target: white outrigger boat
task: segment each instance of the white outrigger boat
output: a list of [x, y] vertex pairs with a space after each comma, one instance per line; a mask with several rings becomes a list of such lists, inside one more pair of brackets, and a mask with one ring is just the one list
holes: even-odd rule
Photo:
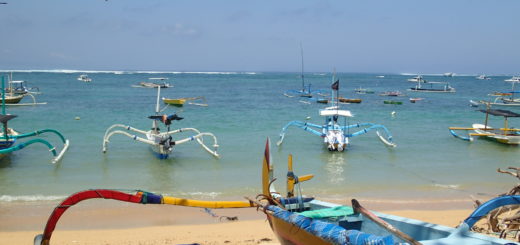
[[[159, 103], [160, 99], [160, 87], [158, 87], [156, 109], [155, 115], [147, 117], [153, 120], [152, 129], [148, 131], [141, 130], [127, 125], [119, 124], [115, 124], [109, 127], [106, 131], [103, 140], [103, 152], [106, 153], [110, 137], [116, 134], [121, 134], [138, 141], [149, 145], [156, 156], [160, 159], [167, 159], [173, 150], [174, 146], [189, 142], [195, 140], [205, 150], [212, 155], [218, 158], [217, 148], [218, 148], [217, 138], [211, 133], [207, 132], [201, 132], [194, 128], [182, 128], [170, 131], [170, 126], [173, 121], [184, 119], [176, 114], [170, 115], [159, 115], [160, 109]], [[192, 132], [194, 135], [178, 140], [174, 140], [172, 136], [183, 132]], [[208, 136], [213, 139], [213, 149], [204, 144], [203, 136]], [[167, 128], [166, 132], [160, 132], [159, 122], [162, 122]], [[144, 136], [139, 136], [131, 134], [127, 131], [135, 132], [143, 135]], [[125, 129], [126, 131], [122, 131], [121, 129]]]
[[[325, 121], [323, 125], [320, 125], [307, 122], [297, 121], [291, 121], [283, 128], [280, 134], [280, 138], [277, 144], [278, 146], [282, 144], [287, 130], [290, 126], [295, 126], [323, 138], [324, 143], [329, 151], [343, 151], [349, 144], [349, 138], [364, 134], [373, 129], [381, 129], [386, 132], [387, 138], [383, 137], [377, 130], [377, 135], [384, 144], [395, 148], [396, 144], [392, 142], [392, 136], [385, 126], [371, 123], [366, 123], [348, 124], [348, 118], [353, 117], [352, 113], [348, 110], [340, 109], [337, 99], [338, 97], [337, 93], [339, 85], [339, 79], [332, 86], [336, 93], [336, 101], [334, 98], [334, 93], [332, 93], [331, 106], [319, 111], [320, 116], [325, 117]], [[355, 128], [362, 128], [361, 130], [354, 132], [350, 132]]]
[[[520, 129], [513, 128], [509, 128], [508, 123], [508, 117], [520, 117], [520, 114], [511, 111], [498, 109], [489, 109], [489, 103], [486, 109], [478, 110], [487, 114], [486, 115], [485, 124], [472, 124], [472, 128], [454, 127], [449, 127], [450, 133], [455, 137], [464, 140], [468, 141], [472, 141], [475, 139], [471, 136], [478, 136], [483, 137], [494, 140], [500, 143], [511, 145], [520, 145]], [[494, 128], [488, 125], [488, 121], [489, 115], [498, 116], [504, 117], [504, 128]], [[456, 133], [455, 130], [464, 130], [469, 131], [473, 129], [474, 133], [469, 133], [468, 136], [462, 136]]]

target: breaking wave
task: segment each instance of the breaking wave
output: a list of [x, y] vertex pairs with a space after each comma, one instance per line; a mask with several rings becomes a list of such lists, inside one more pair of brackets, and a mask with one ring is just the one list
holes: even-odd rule
[[5, 195], [1, 195], [0, 198], [0, 202], [11, 202], [22, 201], [27, 202], [46, 201], [50, 201], [61, 200], [66, 198], [66, 196], [54, 196], [34, 195], [25, 195], [17, 196]]

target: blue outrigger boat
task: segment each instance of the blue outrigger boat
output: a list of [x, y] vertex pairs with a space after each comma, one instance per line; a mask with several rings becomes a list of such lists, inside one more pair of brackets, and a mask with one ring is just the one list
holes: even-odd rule
[[[279, 141], [278, 140], [277, 145], [282, 145], [288, 127], [295, 126], [313, 134], [323, 138], [324, 143], [329, 151], [343, 151], [348, 146], [350, 138], [364, 134], [372, 130], [376, 130], [379, 138], [385, 145], [393, 147], [397, 146], [393, 141], [389, 130], [385, 126], [371, 123], [361, 123], [349, 124], [348, 118], [353, 117], [352, 113], [348, 110], [340, 109], [338, 100], [339, 80], [337, 80], [332, 85], [333, 90], [331, 102], [332, 106], [326, 108], [319, 111], [319, 115], [325, 118], [324, 124], [322, 125], [299, 121], [292, 121], [282, 128]], [[383, 130], [387, 136], [383, 137], [379, 132], [378, 129]], [[336, 97], [334, 97], [334, 90], [336, 93]], [[356, 128], [362, 128], [357, 131]]]
[[263, 193], [257, 196], [256, 203], [266, 215], [271, 228], [282, 244], [313, 245], [329, 244], [362, 245], [410, 244], [439, 245], [513, 245], [518, 243], [473, 232], [471, 228], [481, 219], [494, 209], [508, 205], [520, 205], [520, 196], [502, 196], [491, 200], [483, 204], [478, 208], [456, 228], [449, 227], [393, 215], [370, 211], [364, 208], [354, 198], [350, 207], [317, 200], [311, 197], [306, 197], [299, 193], [294, 196], [294, 190], [302, 190], [294, 186], [312, 178], [312, 174], [300, 177], [296, 176], [292, 169], [292, 156], [289, 156], [289, 171], [287, 175], [287, 196], [283, 197], [273, 188], [273, 167], [271, 163], [268, 139], [264, 155], [262, 178]]

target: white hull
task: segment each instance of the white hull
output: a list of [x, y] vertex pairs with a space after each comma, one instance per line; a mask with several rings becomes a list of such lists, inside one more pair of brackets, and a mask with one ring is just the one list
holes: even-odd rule
[[[485, 125], [481, 124], [473, 124], [472, 126], [474, 129], [475, 133], [480, 134], [482, 134], [484, 138], [485, 137], [493, 139], [500, 143], [508, 144], [513, 145], [519, 145], [520, 143], [520, 135], [514, 135], [514, 132], [510, 132], [512, 133], [507, 135], [502, 134], [498, 134], [494, 133], [498, 130], [493, 130], [493, 128], [489, 126], [486, 127]], [[505, 133], [507, 131], [500, 131]]]

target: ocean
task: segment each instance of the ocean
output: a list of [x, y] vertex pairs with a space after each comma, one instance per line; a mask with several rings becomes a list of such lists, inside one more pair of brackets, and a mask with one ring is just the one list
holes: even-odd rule
[[[472, 143], [454, 138], [448, 131], [449, 126], [469, 127], [474, 123], [483, 123], [485, 115], [469, 105], [469, 100], [491, 99], [488, 94], [495, 91], [509, 91], [511, 86], [503, 80], [511, 76], [492, 76], [492, 80], [477, 80], [474, 75], [447, 77], [440, 75], [424, 75], [425, 79], [431, 81], [448, 81], [457, 93], [421, 93], [405, 91], [415, 84], [406, 81], [413, 75], [405, 74], [338, 73], [340, 95], [349, 98], [361, 98], [363, 103], [340, 105], [355, 114], [350, 123], [367, 122], [385, 125], [391, 132], [397, 148], [389, 148], [379, 141], [374, 131], [351, 139], [351, 146], [345, 152], [328, 152], [321, 138], [297, 128], [289, 128], [282, 146], [276, 146], [280, 131], [289, 121], [298, 120], [322, 124], [317, 111], [326, 105], [282, 95], [285, 90], [301, 88], [300, 73], [250, 72], [179, 72], [17, 71], [12, 74], [14, 80], [26, 80], [30, 87], [38, 87], [41, 93], [35, 99], [48, 104], [33, 106], [8, 106], [7, 113], [19, 115], [8, 124], [21, 133], [48, 128], [56, 129], [70, 140], [70, 148], [60, 163], [51, 164], [52, 157], [44, 145], [31, 145], [0, 160], [0, 203], [26, 202], [35, 203], [60, 200], [75, 192], [92, 188], [136, 189], [188, 198], [225, 200], [248, 196], [253, 197], [260, 192], [262, 158], [266, 139], [270, 138], [277, 187], [282, 193], [285, 188], [288, 155], [293, 154], [295, 175], [314, 174], [315, 178], [302, 184], [302, 193], [325, 198], [411, 199], [468, 199], [472, 196], [489, 195], [493, 196], [507, 191], [517, 183], [514, 177], [497, 173], [496, 169], [519, 165], [519, 148], [479, 139]], [[176, 146], [170, 158], [165, 160], [156, 159], [148, 146], [121, 135], [111, 137], [107, 153], [102, 153], [103, 134], [109, 126], [118, 123], [149, 131], [152, 123], [147, 117], [154, 114], [157, 89], [131, 87], [151, 77], [167, 77], [174, 87], [161, 90], [161, 97], [171, 98], [204, 96], [209, 107], [186, 105], [182, 107], [169, 107], [162, 113], [169, 114], [176, 113], [185, 119], [172, 123], [172, 129], [190, 127], [215, 134], [218, 139], [220, 159], [213, 158], [194, 142]], [[305, 73], [305, 80], [315, 89], [331, 90], [332, 73]], [[377, 95], [383, 91], [403, 91], [407, 96], [392, 98]], [[357, 94], [353, 91], [359, 87], [374, 89], [375, 94]], [[61, 148], [59, 140], [53, 135], [40, 136]], [[93, 82], [85, 83], [77, 80], [78, 75], [87, 73]], [[383, 104], [387, 99], [401, 100], [403, 105]], [[502, 126], [502, 118], [490, 118], [491, 125]], [[420, 97], [425, 99], [412, 104], [407, 100], [411, 97]], [[520, 126], [519, 119], [510, 118], [510, 126]], [[31, 98], [24, 98], [21, 103], [29, 103]], [[190, 137], [191, 133], [183, 133], [183, 137]]]

